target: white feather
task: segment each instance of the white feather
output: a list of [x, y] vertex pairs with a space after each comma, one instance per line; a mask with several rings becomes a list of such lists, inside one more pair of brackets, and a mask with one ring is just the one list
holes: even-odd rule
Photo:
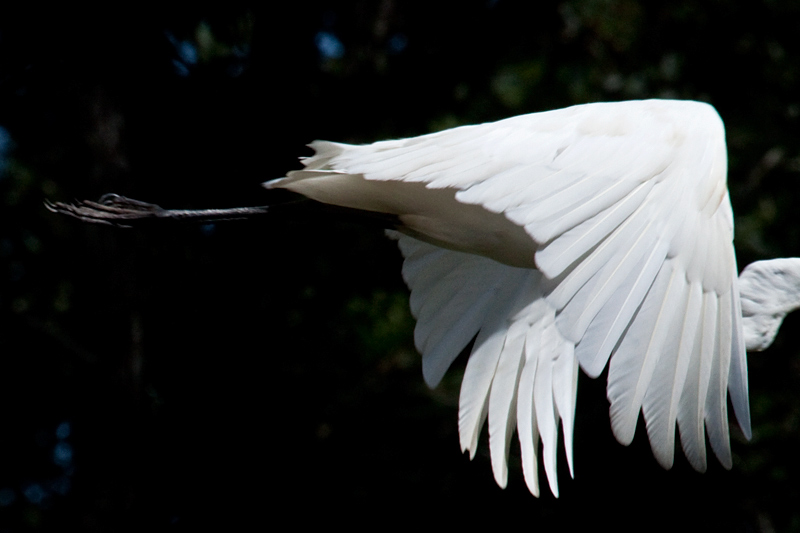
[[676, 279], [680, 293], [676, 298], [672, 324], [669, 333], [669, 338], [678, 345], [677, 357], [669, 357], [667, 346], [662, 347], [662, 352], [665, 356], [660, 358], [653, 377], [653, 386], [649, 388], [645, 396], [642, 408], [647, 424], [648, 435], [653, 446], [654, 456], [664, 468], [671, 468], [674, 458], [674, 439], [679, 401], [683, 393], [702, 303], [702, 289], [698, 283], [689, 284], [683, 279]]
[[516, 414], [516, 393], [518, 386], [520, 374], [524, 363], [524, 343], [527, 324], [520, 322], [516, 322], [508, 329], [501, 355], [492, 385], [489, 401], [489, 442], [493, 469], [496, 481], [501, 487], [505, 487], [507, 482], [507, 458], [512, 436], [516, 426], [514, 415]]
[[520, 377], [517, 402], [517, 424], [520, 443], [524, 478], [531, 493], [535, 496], [539, 497], [538, 468], [538, 449], [539, 439], [538, 424], [534, 408], [534, 386], [542, 326], [541, 322], [537, 322], [528, 329], [525, 342], [525, 351], [526, 359]]

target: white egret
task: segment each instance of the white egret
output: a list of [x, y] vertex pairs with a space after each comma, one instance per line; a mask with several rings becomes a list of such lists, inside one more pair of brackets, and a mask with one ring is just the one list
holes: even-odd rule
[[[608, 363], [608, 395], [613, 433], [622, 444], [631, 443], [641, 411], [655, 458], [665, 469], [673, 465], [676, 425], [687, 461], [698, 471], [706, 470], [706, 431], [714, 454], [726, 468], [731, 468], [727, 402], [728, 392], [742, 432], [750, 439], [746, 349], [761, 350], [770, 344], [784, 315], [800, 304], [800, 258], [753, 263], [738, 280], [733, 244], [733, 218], [726, 185], [727, 160], [723, 122], [711, 105], [689, 101], [650, 100], [587, 104], [404, 139], [359, 146], [319, 141], [310, 144], [316, 154], [302, 160], [305, 168], [264, 184], [269, 189], [288, 189], [324, 203], [396, 215], [401, 225], [392, 233], [404, 255], [403, 276], [411, 290], [410, 304], [417, 321], [415, 336], [427, 385], [435, 386], [464, 347], [475, 338], [461, 388], [458, 423], [462, 450], [475, 454], [479, 435], [487, 417], [492, 465], [497, 484], [506, 486], [508, 449], [515, 428], [519, 435], [525, 480], [532, 494], [539, 496], [538, 465], [539, 441], [550, 490], [557, 496], [556, 455], [560, 422], [571, 474], [573, 469], [572, 440], [579, 365], [591, 378], [600, 375]], [[123, 199], [109, 203], [50, 207], [89, 220], [125, 222], [138, 213], [159, 218], [173, 212]]]
[[[317, 141], [310, 145], [317, 153], [303, 160], [305, 168], [264, 184], [268, 188], [285, 188], [325, 203], [397, 215], [402, 225], [395, 237], [404, 256], [403, 275], [411, 290], [411, 308], [417, 319], [414, 342], [422, 354], [425, 381], [434, 387], [461, 350], [477, 335], [461, 388], [459, 415], [460, 446], [474, 455], [482, 426], [487, 418], [493, 470], [499, 486], [506, 486], [508, 446], [515, 427], [519, 434], [525, 479], [532, 494], [538, 495], [538, 441], [542, 442], [544, 467], [553, 493], [557, 495], [556, 456], [559, 419], [572, 473], [572, 440], [578, 365], [593, 378], [609, 364], [607, 391], [613, 432], [621, 444], [631, 443], [641, 410], [655, 458], [666, 469], [672, 466], [676, 422], [687, 459], [699, 471], [706, 470], [705, 429], [714, 452], [726, 469], [731, 467], [727, 406], [727, 391], [745, 437], [750, 437], [746, 351], [768, 346], [786, 312], [797, 305], [800, 267], [795, 259], [757, 264], [744, 272], [740, 290], [733, 247], [733, 219], [726, 186], [727, 160], [723, 124], [713, 107], [699, 102], [651, 100], [582, 105], [404, 139], [357, 146]], [[790, 289], [776, 300], [774, 288]]]

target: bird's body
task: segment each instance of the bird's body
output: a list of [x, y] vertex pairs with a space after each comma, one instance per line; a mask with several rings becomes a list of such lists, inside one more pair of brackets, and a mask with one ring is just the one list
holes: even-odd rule
[[269, 188], [287, 188], [322, 202], [397, 215], [402, 225], [395, 235], [405, 258], [403, 275], [411, 290], [411, 308], [418, 321], [415, 335], [427, 384], [435, 385], [462, 349], [477, 336], [461, 390], [459, 421], [462, 448], [474, 454], [482, 425], [488, 416], [492, 464], [498, 484], [506, 485], [506, 455], [514, 428], [519, 432], [525, 476], [531, 492], [538, 494], [538, 441], [543, 443], [544, 464], [552, 491], [557, 494], [555, 467], [558, 424], [561, 419], [570, 468], [578, 363], [592, 378], [600, 375], [609, 360], [608, 393], [613, 431], [621, 443], [631, 442], [641, 410], [656, 459], [667, 468], [672, 465], [676, 422], [687, 458], [698, 471], [706, 468], [705, 433], [722, 464], [731, 467], [727, 407], [728, 392], [744, 435], [750, 434], [746, 356], [733, 240], [733, 219], [726, 186], [727, 162], [723, 124], [713, 107], [696, 102], [653, 100], [583, 105], [405, 139], [356, 146], [316, 141], [311, 146], [317, 154], [304, 160], [305, 168], [264, 184]]

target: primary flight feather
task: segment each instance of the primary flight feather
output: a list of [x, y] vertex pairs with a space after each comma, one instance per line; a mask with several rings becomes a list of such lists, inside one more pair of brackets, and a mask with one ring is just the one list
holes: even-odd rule
[[630, 443], [641, 411], [656, 460], [667, 469], [673, 464], [676, 423], [686, 458], [699, 471], [706, 469], [706, 432], [715, 455], [726, 468], [731, 467], [727, 406], [728, 393], [741, 429], [750, 438], [746, 354], [737, 269], [733, 247], [733, 218], [726, 185], [727, 161], [723, 123], [711, 105], [689, 101], [649, 100], [582, 105], [404, 139], [359, 146], [317, 141], [311, 144], [316, 154], [303, 160], [305, 168], [264, 184], [269, 188], [286, 188], [321, 202], [396, 215], [402, 226], [392, 234], [405, 258], [403, 276], [411, 290], [411, 309], [418, 321], [414, 340], [423, 357], [424, 378], [433, 387], [465, 346], [476, 338], [460, 390], [459, 427], [462, 449], [474, 454], [481, 429], [488, 417], [490, 450], [496, 482], [506, 486], [508, 447], [515, 428], [519, 434], [525, 479], [532, 494], [538, 495], [539, 441], [550, 490], [557, 496], [556, 458], [558, 427], [561, 423], [569, 465], [572, 472], [572, 431], [577, 390], [578, 365], [595, 378], [608, 366], [608, 395], [613, 433], [622, 444]]

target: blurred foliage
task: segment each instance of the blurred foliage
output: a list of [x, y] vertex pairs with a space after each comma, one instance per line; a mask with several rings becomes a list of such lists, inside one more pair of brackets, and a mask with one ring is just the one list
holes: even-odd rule
[[0, 531], [76, 529], [92, 531], [194, 528], [199, 524], [384, 524], [389, 516], [452, 526], [510, 521], [539, 529], [591, 527], [800, 531], [800, 359], [793, 336], [800, 317], [789, 317], [773, 349], [750, 357], [754, 438], [749, 444], [735, 431], [733, 471], [715, 465], [699, 476], [681, 458], [670, 473], [655, 465], [643, 430], [626, 450], [610, 436], [603, 380], [581, 379], [575, 449], [576, 479], [570, 481], [562, 451], [561, 499], [530, 497], [516, 461], [505, 492], [494, 486], [485, 445], [471, 464], [458, 450], [456, 405], [462, 361], [433, 392], [423, 385], [397, 252], [379, 228], [312, 214], [253, 224], [235, 222], [199, 227], [182, 225], [126, 231], [66, 221], [43, 210], [43, 199], [70, 200], [115, 192], [170, 207], [258, 205], [287, 199], [258, 185], [293, 168], [313, 138], [364, 143], [592, 101], [658, 97], [700, 99], [714, 104], [726, 122], [730, 155], [729, 169], [739, 262], [797, 254], [800, 232], [795, 210], [800, 198], [800, 2], [573, 0], [530, 2], [499, 0], [464, 1], [320, 0], [269, 7], [236, 2], [209, 8], [110, 3], [103, 7], [0, 8], [0, 402]]

